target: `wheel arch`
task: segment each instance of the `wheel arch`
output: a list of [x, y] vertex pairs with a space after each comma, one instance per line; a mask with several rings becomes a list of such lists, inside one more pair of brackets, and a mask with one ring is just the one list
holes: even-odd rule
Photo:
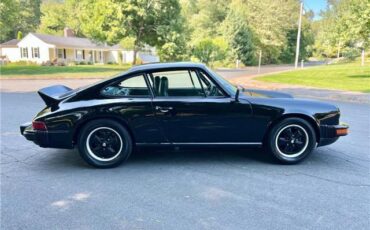
[[263, 138], [263, 143], [266, 143], [267, 138], [272, 128], [273, 127], [281, 121], [288, 118], [300, 118], [308, 122], [313, 128], [315, 132], [316, 138], [316, 142], [319, 143], [320, 139], [320, 129], [318, 124], [314, 118], [313, 117], [306, 114], [298, 113], [291, 113], [287, 114], [284, 114], [276, 119], [269, 123]]
[[73, 131], [72, 138], [73, 145], [76, 145], [78, 141], [78, 137], [80, 132], [81, 132], [81, 129], [88, 123], [95, 120], [106, 119], [115, 121], [122, 125], [125, 129], [126, 128], [130, 135], [132, 139], [133, 143], [135, 143], [135, 137], [133, 132], [129, 126], [127, 121], [124, 119], [120, 118], [116, 116], [104, 115], [100, 115], [102, 116], [98, 116], [87, 118], [80, 122], [75, 126]]

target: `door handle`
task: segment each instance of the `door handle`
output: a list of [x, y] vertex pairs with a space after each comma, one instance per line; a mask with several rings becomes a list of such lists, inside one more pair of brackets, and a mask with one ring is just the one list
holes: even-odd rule
[[154, 108], [158, 111], [163, 112], [161, 113], [166, 113], [174, 109], [172, 108], [174, 107], [165, 107], [157, 106]]

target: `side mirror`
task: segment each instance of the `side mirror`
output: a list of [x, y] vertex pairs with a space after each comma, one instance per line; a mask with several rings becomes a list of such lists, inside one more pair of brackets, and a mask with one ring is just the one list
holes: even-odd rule
[[234, 100], [235, 102], [239, 102], [239, 97], [240, 89], [238, 88], [235, 94], [235, 99]]

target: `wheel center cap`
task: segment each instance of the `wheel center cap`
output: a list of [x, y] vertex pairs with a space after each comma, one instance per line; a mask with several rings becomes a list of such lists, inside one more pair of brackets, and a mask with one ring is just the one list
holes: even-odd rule
[[101, 146], [106, 147], [106, 143], [105, 142], [101, 144], [103, 145]]
[[293, 138], [291, 141], [292, 145], [295, 141]]

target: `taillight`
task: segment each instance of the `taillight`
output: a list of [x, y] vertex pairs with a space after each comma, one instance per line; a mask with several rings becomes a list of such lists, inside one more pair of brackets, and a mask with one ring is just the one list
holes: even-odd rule
[[33, 121], [32, 124], [33, 129], [35, 130], [46, 131], [47, 129], [46, 124], [44, 122], [40, 121]]

